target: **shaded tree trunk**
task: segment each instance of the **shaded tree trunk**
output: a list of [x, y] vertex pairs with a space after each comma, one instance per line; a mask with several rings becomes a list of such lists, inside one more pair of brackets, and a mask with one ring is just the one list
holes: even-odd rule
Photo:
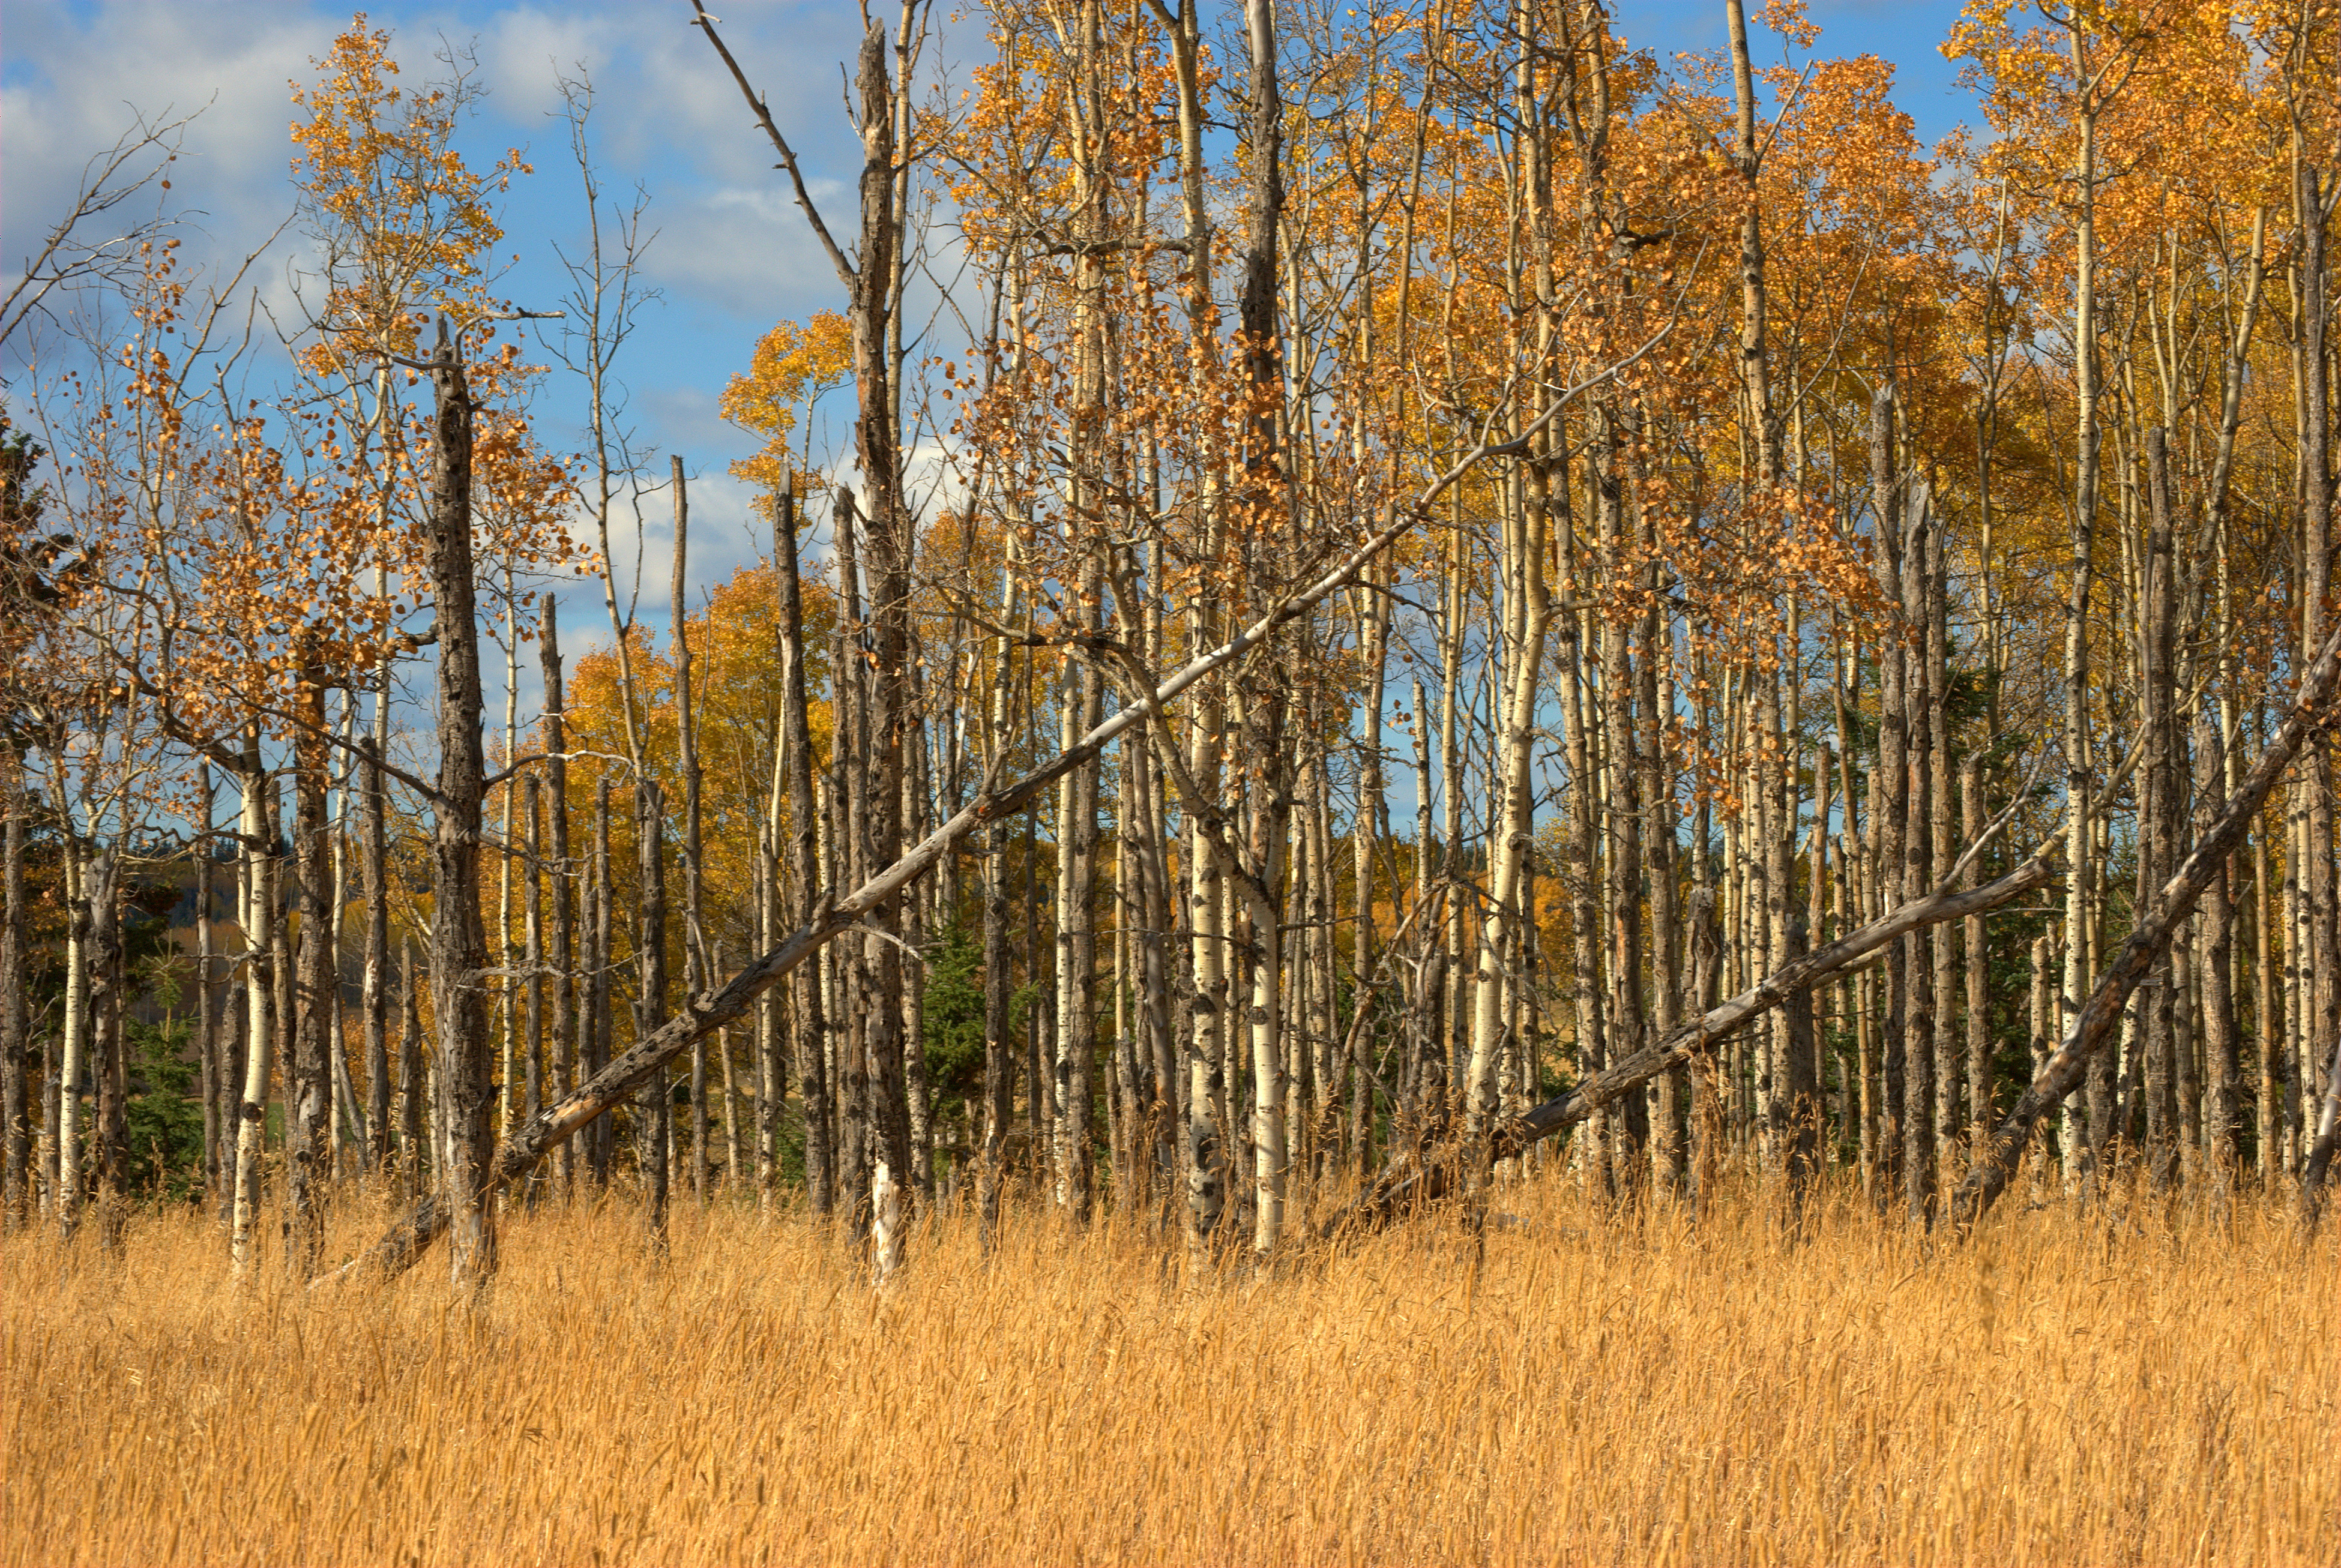
[[[541, 654], [549, 814], [551, 906], [550, 911], [551, 1051], [546, 1081], [550, 1098], [563, 1097], [579, 1082], [575, 978], [576, 938], [570, 834], [564, 672], [559, 642], [557, 600], [549, 592], [541, 597]], [[573, 1186], [572, 1151], [566, 1146], [554, 1156], [552, 1178], [555, 1192], [565, 1196]]]
[[333, 941], [331, 843], [327, 820], [327, 789], [323, 670], [313, 662], [305, 666], [296, 700], [305, 713], [294, 740], [294, 870], [299, 926], [295, 986], [298, 1006], [292, 1025], [287, 1076], [285, 1130], [289, 1224], [286, 1267], [294, 1279], [314, 1275], [323, 1258], [325, 1197], [333, 1173], [329, 1147], [333, 1107], [331, 1018], [339, 1003]]
[[483, 972], [488, 966], [480, 905], [480, 861], [484, 789], [482, 692], [472, 531], [473, 403], [460, 352], [446, 338], [444, 323], [430, 372], [434, 392], [432, 491], [428, 517], [429, 564], [439, 636], [435, 721], [439, 750], [432, 862], [433, 889], [430, 969], [442, 1097], [447, 1118], [444, 1185], [452, 1217], [451, 1275], [458, 1290], [484, 1286], [497, 1270], [496, 1215], [486, 1176], [493, 1148], [494, 1065]]
[[[634, 833], [637, 854], [635, 944], [638, 987], [635, 1008], [637, 1042], [651, 1037], [668, 1017], [667, 912], [666, 858], [663, 834], [663, 793], [656, 780], [646, 777], [638, 782], [634, 796]], [[672, 1107], [667, 1071], [663, 1064], [645, 1077], [638, 1097], [637, 1153], [652, 1246], [662, 1255], [668, 1245], [668, 1207], [670, 1196]]]
[[[803, 655], [803, 626], [794, 496], [784, 489], [777, 498], [775, 571], [782, 620], [782, 747], [787, 780], [791, 834], [789, 844], [789, 915], [794, 926], [809, 921], [820, 884], [818, 851], [819, 811], [815, 798]], [[836, 1195], [836, 1148], [826, 1047], [829, 1031], [821, 988], [810, 977], [796, 985], [796, 1069], [803, 1110], [805, 1176], [809, 1203], [816, 1216], [832, 1213]], [[833, 712], [837, 691], [847, 677], [843, 667], [832, 667]]]
[[[0, 846], [0, 1231], [14, 1232], [30, 1222], [33, 1198], [31, 1084], [34, 1074], [29, 1047], [29, 1011], [25, 983], [26, 918], [25, 861], [26, 801], [21, 757], [13, 747], [0, 747], [0, 814], [5, 814], [5, 846]], [[207, 1145], [216, 1158], [215, 1117], [206, 1103]], [[209, 771], [202, 771], [204, 805], [209, 807]], [[209, 921], [206, 917], [203, 929], [207, 978]], [[208, 878], [204, 878], [203, 894], [208, 896]], [[207, 839], [202, 853], [211, 853]]]

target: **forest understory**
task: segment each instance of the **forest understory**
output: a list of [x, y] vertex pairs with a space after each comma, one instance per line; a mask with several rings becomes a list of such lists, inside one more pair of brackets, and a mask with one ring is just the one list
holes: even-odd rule
[[[2286, 1206], [2247, 1198], [2221, 1224], [2205, 1205], [2127, 1190], [2083, 1216], [2060, 1200], [2006, 1205], [1967, 1246], [1942, 1247], [1832, 1186], [1801, 1242], [1783, 1234], [1773, 1197], [1731, 1183], [1702, 1220], [1675, 1204], [1599, 1207], [1559, 1168], [1503, 1188], [1483, 1232], [1432, 1216], [1331, 1250], [1199, 1268], [1121, 1216], [1081, 1232], [1019, 1202], [988, 1259], [964, 1212], [922, 1221], [911, 1244], [921, 1264], [880, 1289], [839, 1226], [728, 1203], [677, 1205], [663, 1262], [631, 1202], [553, 1206], [507, 1216], [498, 1283], [471, 1303], [419, 1274], [387, 1290], [301, 1287], [270, 1266], [241, 1295], [217, 1266], [214, 1226], [187, 1209], [135, 1217], [118, 1256], [39, 1233], [5, 1241], [5, 1427], [0, 1427], [0, 1547], [9, 1563], [1619, 1562], [2329, 1563], [2341, 1498], [2330, 1437], [2341, 1425], [2341, 1273], [2331, 1231], [2306, 1246]], [[335, 1208], [334, 1245], [357, 1246], [384, 1216], [359, 1200]]]

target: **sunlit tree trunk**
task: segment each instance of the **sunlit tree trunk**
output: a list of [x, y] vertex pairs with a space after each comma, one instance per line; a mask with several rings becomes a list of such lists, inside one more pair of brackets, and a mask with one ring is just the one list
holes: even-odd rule
[[379, 738], [372, 734], [361, 739], [358, 775], [361, 896], [365, 915], [360, 1008], [368, 1087], [368, 1164], [376, 1171], [388, 1170], [393, 1153], [389, 1031], [389, 902], [385, 785]]
[[248, 1280], [257, 1259], [263, 1155], [274, 1042], [269, 1003], [274, 913], [269, 896], [266, 862], [271, 851], [264, 799], [267, 786], [255, 729], [247, 733], [239, 783], [242, 797], [239, 828], [243, 854], [239, 918], [244, 938], [244, 998], [246, 1012], [245, 1070], [238, 1100], [231, 1232], [232, 1269], [237, 1280]]
[[[2097, 146], [2096, 115], [2086, 94], [2076, 121], [2077, 198], [2076, 222], [2074, 332], [2077, 437], [2063, 663], [2064, 695], [2063, 736], [2067, 879], [2064, 915], [2065, 970], [2061, 996], [2068, 1022], [2090, 981], [2090, 910], [2095, 895], [2090, 822], [2092, 796], [2087, 707], [2089, 679], [2088, 619], [2098, 481], [2097, 328], [2097, 323], [2095, 203]], [[2067, 1180], [2077, 1173], [2086, 1184], [2092, 1176], [2107, 1131], [2093, 1092], [2085, 1149], [2067, 1148]], [[2073, 35], [2077, 71], [2085, 72], [2078, 31]], [[2077, 1103], [2066, 1108], [2068, 1127], [2080, 1119]]]
[[[2308, 924], [2307, 996], [2302, 1084], [2303, 1118], [2312, 1139], [2303, 1170], [2303, 1208], [2313, 1216], [2341, 1134], [2341, 887], [2336, 887], [2331, 747], [2314, 747], [2295, 790], [2305, 797], [2305, 853], [2308, 872], [2304, 894], [2311, 911]], [[2331, 589], [2333, 540], [2328, 338], [2327, 206], [2316, 168], [2305, 158], [2297, 162], [2301, 228], [2303, 413], [2300, 450], [2303, 513], [2300, 650], [2304, 657], [2323, 644], [2327, 623], [2326, 603]]]

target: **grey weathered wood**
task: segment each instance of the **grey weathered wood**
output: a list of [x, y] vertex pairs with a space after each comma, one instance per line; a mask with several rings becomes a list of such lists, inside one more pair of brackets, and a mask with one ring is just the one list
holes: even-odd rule
[[[818, 819], [813, 784], [808, 693], [804, 667], [802, 597], [797, 537], [797, 511], [792, 488], [784, 488], [775, 499], [775, 575], [782, 618], [782, 748], [790, 810], [790, 836], [786, 850], [789, 916], [799, 927], [811, 918], [818, 881]], [[804, 986], [798, 1014], [798, 1066], [805, 1128], [804, 1166], [810, 1204], [816, 1214], [827, 1214], [834, 1205], [834, 1145], [830, 1087], [824, 1047], [828, 1029], [820, 986]]]
[[2132, 992], [2166, 951], [2176, 926], [2184, 920], [2251, 823], [2313, 729], [2328, 720], [2341, 658], [2341, 630], [2327, 638], [2283, 723], [2252, 769], [2137, 926], [2093, 988], [2063, 1043], [1979, 1154], [1949, 1205], [1952, 1222], [1963, 1233], [1971, 1229], [2007, 1186], [2036, 1122], [2081, 1083], [2090, 1059], [2117, 1035], [2120, 1017]]
[[[574, 987], [575, 929], [570, 838], [563, 667], [559, 647], [557, 601], [549, 592], [542, 598], [541, 653], [543, 673], [551, 862], [550, 937], [551, 991], [551, 1056], [547, 1071], [548, 1096], [559, 1096], [578, 1081]], [[553, 1172], [555, 1190], [566, 1196], [573, 1176], [565, 1149]]]
[[332, 1014], [338, 1004], [332, 918], [333, 877], [329, 829], [323, 670], [314, 660], [304, 660], [295, 702], [305, 721], [295, 733], [294, 752], [295, 906], [300, 922], [294, 969], [295, 1008], [287, 1031], [285, 1138], [289, 1226], [285, 1264], [295, 1279], [314, 1275], [323, 1254], [325, 1195], [333, 1172], [330, 1158]]
[[[0, 1228], [13, 1230], [28, 1222], [34, 1192], [28, 1010], [23, 981], [26, 910], [24, 877], [25, 808], [22, 759], [13, 748], [0, 748], [0, 811], [5, 811], [5, 849], [0, 854]], [[209, 773], [203, 774], [205, 802], [209, 803]]]
[[[1489, 1158], [1511, 1158], [1531, 1145], [1584, 1121], [1611, 1101], [1703, 1055], [1718, 1042], [1805, 990], [1844, 975], [1907, 934], [2005, 904], [2053, 879], [2054, 869], [2044, 852], [1980, 889], [1936, 893], [1904, 904], [1838, 941], [1798, 958], [1754, 987], [1582, 1081], [1571, 1092], [1495, 1125], [1489, 1135]], [[1456, 1188], [1463, 1171], [1459, 1147], [1449, 1145], [1442, 1152], [1391, 1167], [1371, 1189], [1325, 1224], [1321, 1235], [1385, 1222], [1410, 1206], [1439, 1198]]]
[[359, 776], [362, 895], [366, 912], [361, 1002], [364, 1046], [368, 1076], [368, 1166], [376, 1170], [386, 1168], [392, 1156], [388, 1042], [389, 939], [385, 781], [377, 738], [370, 734], [360, 742], [362, 759]]
[[488, 963], [480, 905], [480, 863], [484, 785], [483, 707], [472, 531], [473, 403], [458, 348], [445, 338], [444, 328], [430, 364], [434, 397], [432, 501], [428, 517], [429, 564], [439, 636], [435, 719], [439, 754], [432, 859], [433, 901], [429, 957], [434, 1027], [448, 1126], [442, 1155], [446, 1161], [443, 1186], [454, 1224], [452, 1276], [459, 1287], [485, 1283], [496, 1269], [491, 1054], [485, 994], [479, 977]]

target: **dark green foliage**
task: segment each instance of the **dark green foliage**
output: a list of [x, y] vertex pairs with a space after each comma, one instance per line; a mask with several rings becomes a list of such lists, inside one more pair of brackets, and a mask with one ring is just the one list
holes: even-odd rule
[[954, 923], [927, 952], [923, 1007], [923, 1045], [937, 1122], [965, 1116], [966, 1107], [981, 1097], [984, 1060], [984, 990], [981, 942], [965, 926]]
[[186, 1055], [191, 1030], [186, 1019], [175, 1019], [158, 1025], [128, 1021], [125, 1037], [131, 1083], [126, 1107], [130, 1146], [127, 1187], [132, 1194], [175, 1202], [193, 1202], [200, 1198], [203, 1183], [203, 1109], [196, 1096], [197, 1065]]

